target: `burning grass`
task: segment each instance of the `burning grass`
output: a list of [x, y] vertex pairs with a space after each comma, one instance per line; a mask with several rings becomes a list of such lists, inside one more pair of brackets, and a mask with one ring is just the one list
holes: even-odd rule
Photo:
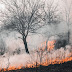
[[[46, 66], [40, 66], [36, 68], [23, 68], [15, 70], [10, 70], [5, 72], [40, 72], [40, 68], [41, 70], [41, 72], [72, 72], [72, 67], [71, 69], [72, 65], [72, 61], [67, 62], [66, 63], [51, 65], [53, 64]], [[2, 72], [3, 72], [3, 71], [2, 70]]]
[[46, 42], [44, 42], [44, 46], [42, 43], [41, 46], [38, 50], [33, 51], [33, 53], [28, 56], [30, 57], [28, 61], [27, 59], [27, 63], [25, 65], [23, 64], [22, 64], [18, 66], [16, 65], [12, 66], [10, 65], [6, 68], [1, 68], [0, 71], [5, 71], [16, 70], [24, 68], [35, 68], [41, 66], [39, 65], [46, 66], [47, 66], [51, 64], [61, 64], [65, 62], [72, 61], [72, 48], [67, 46], [67, 48], [66, 49], [62, 48], [55, 50], [54, 49], [54, 45], [55, 41], [49, 41], [47, 44], [47, 51], [46, 48]]

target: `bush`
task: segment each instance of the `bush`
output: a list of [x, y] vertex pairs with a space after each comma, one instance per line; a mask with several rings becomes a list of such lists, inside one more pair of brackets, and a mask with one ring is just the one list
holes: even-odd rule
[[13, 50], [13, 55], [18, 54], [22, 53], [21, 52], [20, 48], [16, 49], [14, 52]]

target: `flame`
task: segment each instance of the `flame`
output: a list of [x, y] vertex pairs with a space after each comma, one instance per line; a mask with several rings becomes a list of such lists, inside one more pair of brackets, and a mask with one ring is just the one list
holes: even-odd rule
[[52, 41], [48, 41], [47, 47], [48, 51], [53, 50], [55, 45], [54, 45], [56, 41], [54, 40]]
[[[54, 59], [50, 58], [52, 59], [48, 59], [47, 55], [46, 54], [46, 59], [41, 63], [34, 62], [33, 64], [29, 64], [25, 65], [25, 67], [24, 66], [24, 65], [21, 64], [21, 65], [17, 67], [15, 66], [9, 66], [8, 68], [4, 68], [3, 71], [7, 71], [12, 70], [22, 69], [23, 67], [25, 68], [31, 68], [38, 67], [40, 65], [47, 66], [51, 64], [61, 64], [68, 61], [72, 61], [72, 53], [71, 51], [67, 57], [62, 57], [64, 58], [57, 57]], [[46, 41], [41, 44], [41, 46], [38, 51], [39, 52], [45, 51], [46, 45], [47, 47], [47, 51], [50, 51], [54, 49], [54, 45], [56, 41], [54, 40], [52, 41], [48, 41], [48, 44]], [[2, 70], [1, 68], [0, 71]], [[40, 54], [42, 54], [41, 52]]]
[[41, 45], [39, 49], [41, 48], [42, 50], [46, 50], [45, 49], [47, 45], [47, 49], [48, 51], [53, 50], [55, 45], [54, 45], [56, 41], [54, 40], [50, 41], [47, 42], [45, 40], [42, 44], [41, 42]]

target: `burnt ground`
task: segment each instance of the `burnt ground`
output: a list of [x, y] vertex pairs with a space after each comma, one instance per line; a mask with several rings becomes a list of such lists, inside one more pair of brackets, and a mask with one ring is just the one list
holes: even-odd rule
[[[6, 71], [4, 72], [72, 72], [72, 61], [70, 61], [62, 64], [58, 64], [46, 66], [41, 66], [37, 68], [24, 68], [26, 69], [23, 68], [18, 70], [14, 70]], [[5, 71], [0, 71], [3, 72]]]

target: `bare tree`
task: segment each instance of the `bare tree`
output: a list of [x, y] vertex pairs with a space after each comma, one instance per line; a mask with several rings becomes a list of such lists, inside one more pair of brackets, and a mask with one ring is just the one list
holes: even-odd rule
[[42, 49], [44, 48], [43, 47], [39, 48], [37, 51], [36, 49], [37, 58], [39, 59], [39, 63], [40, 67], [39, 68], [39, 72], [41, 72], [41, 66], [43, 62], [44, 60], [45, 62], [45, 58], [47, 54], [46, 49]]
[[72, 1], [70, 0], [70, 3], [68, 7], [68, 3], [67, 0], [62, 0], [64, 4], [64, 11], [62, 11], [63, 13], [63, 15], [65, 15], [63, 20], [65, 21], [68, 27], [68, 43], [70, 43], [70, 31], [71, 19], [72, 19], [71, 16], [71, 11], [72, 5]]
[[[43, 8], [44, 12], [43, 16], [44, 14], [43, 19], [46, 25], [53, 25], [54, 24], [56, 29], [57, 26], [55, 26], [61, 22], [61, 11], [59, 10], [59, 6], [58, 1], [55, 5], [54, 2], [54, 0], [50, 0], [52, 1], [46, 3], [46, 6]], [[47, 39], [46, 42], [46, 51], [47, 49], [47, 44], [50, 36], [53, 36], [53, 34], [51, 34], [51, 31], [46, 31], [44, 34]]]
[[10, 52], [8, 52], [8, 58], [7, 56], [8, 61], [7, 65], [8, 63], [7, 68], [8, 69], [10, 65]]
[[49, 2], [48, 2], [46, 6], [46, 8], [44, 8], [44, 14], [45, 12], [44, 17], [44, 21], [47, 23], [45, 24], [49, 24], [50, 26], [51, 23], [56, 24], [60, 22], [60, 12], [58, 8], [59, 7], [58, 4], [54, 5], [54, 0], [53, 0]]
[[[30, 54], [30, 58], [27, 62], [27, 64], [33, 65], [33, 67], [36, 67], [36, 72], [37, 72], [37, 68], [39, 65], [39, 72], [41, 72], [41, 66], [44, 60], [44, 63], [46, 58], [47, 52], [44, 48], [43, 50], [43, 47], [41, 47], [35, 50]], [[32, 67], [32, 66], [31, 65], [31, 67]]]
[[42, 22], [42, 18], [40, 17], [42, 17], [42, 13], [41, 10], [43, 6], [44, 5], [40, 2], [42, 1], [37, 0], [33, 1], [34, 0], [20, 0], [22, 1], [16, 0], [11, 0], [11, 2], [10, 2], [7, 0], [1, 0], [3, 4], [4, 3], [6, 8], [5, 11], [7, 12], [0, 12], [4, 15], [2, 16], [6, 18], [6, 20], [3, 20], [4, 24], [3, 28], [4, 26], [4, 29], [8, 29], [6, 30], [11, 29], [17, 31], [22, 35], [22, 38], [21, 38], [23, 41], [25, 48], [26, 52], [29, 53], [27, 42], [26, 40], [29, 33], [36, 33], [36, 31], [37, 29], [42, 27], [43, 26]]

